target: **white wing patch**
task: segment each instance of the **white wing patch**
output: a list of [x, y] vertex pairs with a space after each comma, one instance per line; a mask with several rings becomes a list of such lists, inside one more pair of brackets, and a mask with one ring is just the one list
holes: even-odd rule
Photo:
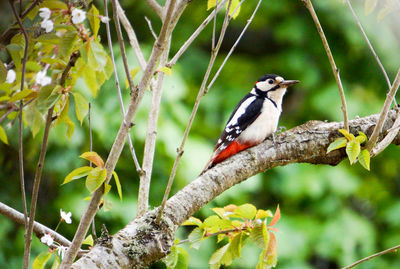
[[246, 108], [256, 99], [256, 96], [252, 96], [243, 102], [237, 110], [233, 117], [232, 118], [227, 124], [225, 130], [225, 132], [229, 133], [230, 132], [235, 129], [237, 133], [240, 133], [239, 126], [233, 127], [238, 124], [238, 119], [246, 112]]

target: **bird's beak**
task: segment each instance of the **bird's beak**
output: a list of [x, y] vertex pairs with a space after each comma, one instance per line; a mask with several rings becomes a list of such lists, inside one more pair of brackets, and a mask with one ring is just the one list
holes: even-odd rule
[[290, 86], [294, 84], [296, 84], [300, 82], [299, 80], [284, 80], [278, 84], [286, 87]]

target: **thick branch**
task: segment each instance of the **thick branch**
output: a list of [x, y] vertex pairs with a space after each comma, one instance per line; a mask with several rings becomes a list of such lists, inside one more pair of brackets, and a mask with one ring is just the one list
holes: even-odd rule
[[[123, 229], [113, 236], [111, 244], [107, 246], [97, 245], [87, 254], [75, 263], [72, 268], [125, 268], [139, 268], [147, 266], [165, 256], [173, 242], [174, 234], [179, 225], [191, 215], [224, 191], [256, 174], [278, 166], [284, 166], [291, 163], [303, 163], [336, 165], [347, 157], [344, 150], [336, 150], [326, 155], [326, 149], [333, 140], [340, 136], [337, 130], [344, 127], [342, 122], [327, 123], [319, 121], [311, 121], [305, 124], [292, 129], [276, 137], [275, 144], [269, 139], [257, 146], [242, 152], [230, 158], [206, 172], [193, 181], [167, 201], [162, 220], [158, 226], [155, 220], [158, 208], [148, 212], [143, 216], [132, 221]], [[378, 120], [378, 114], [350, 121], [350, 131], [357, 135], [360, 130], [369, 135]], [[396, 117], [396, 112], [392, 110], [389, 113], [383, 129], [385, 132], [391, 128]], [[394, 141], [395, 145], [400, 143], [399, 134]]]

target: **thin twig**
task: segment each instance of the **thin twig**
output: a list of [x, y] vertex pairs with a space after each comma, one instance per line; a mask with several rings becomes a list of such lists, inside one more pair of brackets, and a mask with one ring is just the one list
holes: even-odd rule
[[391, 88], [387, 94], [387, 96], [381, 111], [380, 114], [378, 121], [375, 127], [371, 136], [366, 145], [366, 148], [369, 152], [374, 146], [378, 139], [384, 123], [386, 119], [390, 106], [393, 101], [394, 96], [395, 96], [400, 84], [400, 67], [395, 78], [395, 79]]
[[396, 250], [400, 249], [400, 245], [398, 245], [380, 252], [374, 254], [364, 258], [360, 260], [355, 262], [352, 264], [342, 268], [343, 269], [349, 269], [353, 268], [358, 265], [362, 263], [372, 259], [374, 258], [388, 253], [398, 251]]
[[146, 0], [147, 3], [160, 18], [162, 19], [163, 15], [162, 7], [155, 1], [157, 0]]
[[216, 29], [217, 13], [218, 0], [216, 0], [216, 8], [214, 10], [213, 28], [212, 35], [212, 40], [211, 49], [214, 50], [215, 48], [215, 43]]
[[157, 40], [157, 36], [155, 32], [154, 31], [153, 26], [152, 28], [152, 24], [150, 20], [150, 19], [147, 18], [147, 16], [145, 16], [145, 19], [148, 25], [150, 31], [155, 40]]
[[398, 112], [397, 113], [397, 117], [393, 125], [388, 131], [387, 135], [373, 148], [371, 152], [371, 156], [376, 156], [392, 143], [392, 142], [397, 135], [399, 131], [400, 125], [400, 111], [397, 107]]
[[[206, 94], [212, 86], [215, 81], [218, 77], [221, 71], [229, 58], [235, 49], [242, 38], [247, 29], [254, 18], [255, 15], [262, 1], [263, 0], [259, 0], [259, 1], [250, 18], [240, 34], [238, 38], [230, 50], [222, 63], [211, 81], [208, 85], [205, 92]], [[241, 2], [242, 3], [244, 0]]]
[[[18, 106], [14, 106], [16, 107], [13, 107], [6, 112], [5, 113], [5, 114], [0, 117], [0, 123], [6, 118], [7, 118], [8, 115], [15, 111], [20, 110], [20, 107]], [[29, 104], [35, 100], [35, 98], [33, 98], [23, 104], [23, 107], [25, 107]]]
[[329, 60], [335, 79], [338, 87], [342, 105], [341, 109], [342, 109], [344, 121], [344, 126], [347, 131], [349, 130], [348, 120], [347, 107], [345, 96], [339, 73], [339, 70], [336, 65], [331, 51], [323, 30], [316, 13], [313, 7], [311, 0], [302, 0], [309, 11], [312, 17], [323, 44], [325, 50]]
[[185, 42], [182, 46], [174, 56], [168, 63], [166, 66], [171, 67], [173, 67], [181, 56], [191, 44], [203, 30], [213, 18], [215, 18], [216, 14], [223, 6], [228, 0], [222, 0], [209, 15], [200, 25], [195, 31]]
[[[105, 165], [107, 172], [107, 177], [104, 183], [108, 183], [114, 170], [123, 148], [130, 126], [125, 124], [127, 122], [131, 122], [134, 118], [137, 112], [139, 104], [143, 98], [145, 90], [149, 87], [151, 79], [152, 78], [157, 65], [157, 63], [164, 49], [167, 36], [167, 31], [170, 27], [173, 11], [177, 0], [171, 0], [167, 13], [158, 38], [154, 45], [149, 59], [146, 68], [143, 73], [142, 77], [135, 91], [131, 93], [131, 98], [127, 112], [118, 132], [111, 149]], [[93, 193], [88, 205], [82, 217], [71, 245], [65, 254], [59, 269], [69, 269], [79, 250], [79, 249], [90, 226], [91, 221], [94, 217], [96, 213], [104, 191], [104, 185]], [[113, 0], [113, 11], [116, 12], [115, 9], [116, 4]]]
[[117, 11], [116, 11], [118, 15], [122, 25], [127, 33], [130, 44], [134, 51], [138, 60], [140, 66], [142, 70], [145, 70], [146, 66], [146, 61], [141, 50], [135, 33], [128, 19], [125, 14], [125, 13], [120, 5], [119, 1], [116, 1], [117, 9]]
[[[88, 116], [89, 140], [89, 151], [92, 152], [93, 150], [93, 139], [92, 134], [91, 117], [91, 104], [89, 101], [88, 106]], [[93, 219], [92, 224], [92, 235], [95, 240], [97, 239], [96, 232], [95, 223], [95, 219]], [[93, 164], [90, 160], [89, 165], [91, 168], [93, 165]]]
[[[370, 50], [378, 64], [384, 76], [387, 83], [389, 90], [392, 86], [390, 80], [384, 67], [375, 51], [366, 34], [366, 33], [363, 28], [358, 17], [353, 8], [350, 1], [348, 0], [346, 0], [348, 6], [365, 40]], [[396, 107], [397, 105], [397, 103], [395, 99], [394, 98], [394, 103]]]
[[[25, 186], [24, 173], [24, 165], [23, 160], [24, 156], [23, 151], [23, 121], [22, 117], [23, 111], [23, 100], [21, 99], [19, 107], [19, 144], [19, 167], [20, 183], [22, 199], [24, 213], [25, 229], [25, 236], [24, 259], [23, 268], [25, 269], [29, 268], [29, 264], [31, 241], [31, 236], [29, 232], [28, 217], [26, 198]], [[29, 38], [27, 33], [20, 18], [15, 9], [13, 1], [9, 0], [10, 5], [15, 18], [17, 21], [20, 29], [23, 33], [25, 41], [24, 55], [22, 61], [21, 81], [20, 92], [24, 90], [24, 84], [26, 69], [26, 65], [28, 54]]]
[[177, 150], [177, 156], [174, 162], [173, 166], [167, 185], [163, 198], [162, 202], [160, 206], [156, 220], [159, 223], [162, 217], [163, 211], [165, 207], [166, 202], [169, 196], [174, 178], [176, 174], [177, 167], [181, 158], [183, 154], [183, 149], [191, 127], [198, 109], [201, 99], [204, 95], [205, 88], [213, 66], [224, 38], [225, 33], [229, 23], [229, 12], [232, 0], [228, 0], [228, 4], [220, 34], [219, 39], [214, 50], [211, 51], [211, 55], [210, 60], [197, 97], [194, 106], [188, 123], [184, 134], [182, 140], [181, 144]]
[[[123, 102], [121, 90], [117, 71], [114, 54], [113, 52], [112, 41], [111, 33], [109, 23], [108, 21], [106, 24], [107, 39], [112, 63], [115, 82], [118, 95], [121, 112], [123, 117], [125, 117], [125, 110]], [[128, 135], [128, 139], [129, 147], [136, 169], [140, 175], [142, 169], [141, 168], [137, 158], [130, 133]], [[107, 0], [104, 0], [105, 12], [106, 17], [109, 17], [108, 13]], [[117, 6], [117, 10], [119, 5], [119, 4], [116, 0]], [[123, 56], [124, 54], [126, 58], [125, 51], [124, 52]]]

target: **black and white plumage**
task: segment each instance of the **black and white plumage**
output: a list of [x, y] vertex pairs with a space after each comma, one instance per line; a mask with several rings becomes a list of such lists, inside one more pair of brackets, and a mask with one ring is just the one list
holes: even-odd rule
[[226, 125], [223, 132], [215, 145], [214, 152], [210, 160], [207, 164], [203, 172], [220, 162], [242, 150], [260, 143], [276, 131], [279, 119], [282, 109], [282, 100], [288, 86], [298, 83], [300, 81], [294, 80], [285, 80], [280, 76], [273, 74], [269, 74], [261, 77], [255, 84], [252, 90], [237, 104]]

